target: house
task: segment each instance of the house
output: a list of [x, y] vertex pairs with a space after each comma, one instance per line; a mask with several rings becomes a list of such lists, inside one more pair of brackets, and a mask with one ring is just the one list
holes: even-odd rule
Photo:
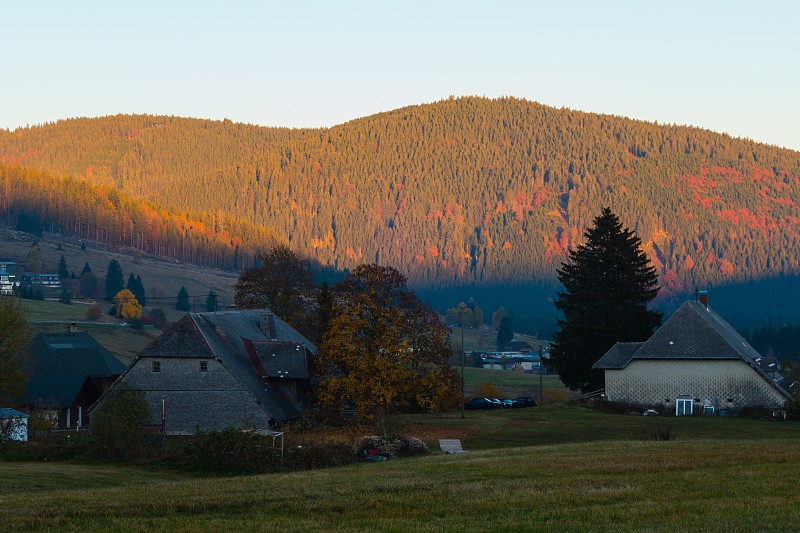
[[39, 333], [31, 343], [32, 371], [23, 394], [15, 402], [35, 408], [56, 411], [57, 417], [57, 427], [61, 429], [77, 429], [87, 423], [87, 410], [126, 368], [123, 364], [86, 332], [67, 332], [63, 333]]
[[0, 295], [11, 295], [14, 291], [14, 287], [19, 284], [15, 280], [15, 274], [16, 262], [0, 261]]
[[[111, 389], [134, 389], [143, 391], [149, 410], [150, 424], [161, 425], [165, 434], [193, 434], [197, 431], [246, 427], [270, 429], [285, 421], [299, 418], [309, 403], [311, 370], [310, 363], [316, 347], [277, 316], [266, 310], [230, 310], [210, 313], [189, 313], [140, 352], [133, 363]], [[97, 407], [107, 400], [107, 395], [98, 402]]]
[[57, 274], [40, 274], [24, 274], [22, 278], [22, 283], [30, 286], [47, 287], [57, 288], [61, 286], [61, 277]]
[[526, 353], [533, 352], [534, 348], [531, 344], [526, 341], [517, 339], [512, 339], [498, 348], [499, 351], [504, 352], [511, 352]]
[[610, 401], [658, 408], [677, 415], [728, 413], [747, 407], [780, 408], [792, 396], [779, 385], [782, 379], [776, 370], [774, 359], [761, 357], [732, 327], [707, 305], [707, 296], [698, 301], [687, 301], [644, 343], [617, 343], [592, 367], [605, 372], [605, 398]]
[[11, 408], [0, 408], [0, 441], [9, 440], [23, 442], [27, 442], [28, 438], [28, 423], [30, 415]]

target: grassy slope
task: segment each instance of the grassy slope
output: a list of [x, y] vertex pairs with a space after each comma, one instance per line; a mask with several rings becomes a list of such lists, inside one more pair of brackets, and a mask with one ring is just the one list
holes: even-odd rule
[[[136, 331], [129, 327], [122, 326], [120, 321], [110, 316], [104, 314], [98, 322], [87, 322], [84, 317], [87, 305], [79, 303], [67, 305], [52, 301], [42, 301], [20, 300], [28, 316], [30, 334], [34, 335], [43, 332], [64, 332], [67, 328], [66, 323], [70, 321], [78, 321], [78, 330], [87, 332], [125, 364], [129, 364], [137, 353], [158, 336], [161, 332], [151, 327], [147, 327], [142, 331]], [[38, 321], [52, 321], [56, 323], [42, 323]], [[109, 304], [101, 304], [105, 309]]]
[[773, 441], [768, 451], [760, 441], [604, 442], [473, 452], [457, 456], [432, 456], [316, 471], [234, 478], [170, 480], [171, 476], [104, 467], [43, 464], [0, 464], [0, 524], [11, 530], [144, 530], [407, 531], [654, 530], [791, 530], [796, 528], [800, 503], [794, 466], [800, 453], [800, 440]]
[[[219, 302], [223, 307], [232, 302], [236, 276], [232, 273], [169, 261], [145, 255], [137, 255], [128, 250], [102, 248], [90, 242], [86, 250], [80, 250], [80, 241], [64, 237], [56, 241], [56, 237], [48, 234], [37, 240], [41, 251], [43, 270], [55, 272], [61, 255], [64, 255], [69, 270], [79, 275], [86, 261], [102, 284], [109, 262], [114, 258], [120, 263], [126, 283], [130, 272], [141, 277], [148, 299], [148, 305], [161, 306], [171, 320], [182, 313], [174, 310], [175, 299], [181, 286], [185, 286], [190, 295], [197, 295], [197, 311], [204, 311], [205, 298], [212, 288], [219, 296]], [[2, 229], [0, 233], [0, 260], [16, 261], [23, 269], [34, 236]], [[18, 271], [18, 280], [22, 276]], [[62, 250], [56, 249], [60, 245]]]

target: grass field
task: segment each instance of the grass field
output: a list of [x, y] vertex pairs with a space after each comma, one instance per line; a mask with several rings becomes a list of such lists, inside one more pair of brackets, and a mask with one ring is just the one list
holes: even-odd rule
[[232, 478], [201, 478], [101, 466], [20, 463], [0, 464], [0, 528], [15, 531], [29, 530], [134, 531], [167, 530], [194, 531], [431, 531], [640, 530], [655, 531], [698, 530], [730, 531], [795, 530], [800, 516], [800, 494], [797, 490], [796, 464], [800, 456], [800, 441], [793, 439], [768, 442], [751, 440], [646, 442], [598, 442], [469, 452], [458, 456], [433, 456], [313, 471]]

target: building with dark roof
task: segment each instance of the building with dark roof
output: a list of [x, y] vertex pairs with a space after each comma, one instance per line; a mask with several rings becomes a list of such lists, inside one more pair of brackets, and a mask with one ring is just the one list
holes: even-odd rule
[[791, 395], [780, 386], [781, 378], [774, 358], [763, 358], [742, 336], [703, 301], [687, 301], [644, 343], [617, 343], [592, 367], [605, 372], [605, 395], [607, 400], [645, 406], [659, 407], [668, 412], [678, 414], [692, 414], [700, 410], [708, 414], [738, 410], [745, 407], [782, 407], [785, 401], [791, 399]]
[[141, 390], [148, 405], [151, 424], [163, 424], [165, 434], [187, 434], [231, 427], [242, 428], [271, 429], [285, 421], [299, 418], [309, 402], [311, 373], [310, 360], [317, 347], [271, 312], [263, 310], [231, 310], [211, 313], [189, 313], [139, 353], [134, 361], [111, 389], [128, 388]]
[[87, 423], [87, 410], [125, 369], [123, 364], [86, 332], [69, 332], [67, 333], [39, 333], [32, 341], [31, 350], [33, 368], [22, 396], [16, 402], [30, 407], [57, 411], [58, 427], [64, 429], [77, 428]]

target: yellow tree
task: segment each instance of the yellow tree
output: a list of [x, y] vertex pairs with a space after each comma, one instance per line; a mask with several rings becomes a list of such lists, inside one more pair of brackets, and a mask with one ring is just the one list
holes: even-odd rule
[[330, 327], [319, 349], [316, 365], [320, 380], [318, 399], [322, 405], [335, 408], [351, 405], [356, 408], [359, 418], [379, 421], [385, 411], [433, 408], [454, 395], [457, 379], [447, 362], [450, 352], [449, 332], [435, 311], [420, 301], [406, 286], [406, 278], [393, 268], [374, 265], [360, 265], [345, 280], [334, 287], [334, 303]]
[[121, 318], [128, 319], [138, 319], [142, 313], [142, 307], [131, 291], [127, 289], [122, 289], [114, 296], [114, 303], [116, 311], [116, 315]]

